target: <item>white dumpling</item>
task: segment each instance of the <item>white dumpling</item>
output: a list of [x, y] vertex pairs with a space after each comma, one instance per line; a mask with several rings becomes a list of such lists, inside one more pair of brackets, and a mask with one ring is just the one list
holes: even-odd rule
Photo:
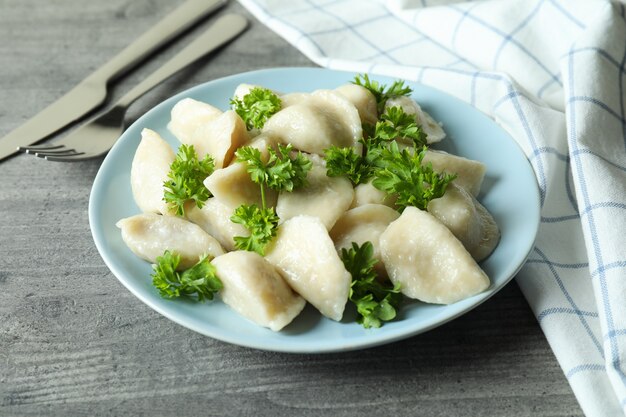
[[330, 90], [318, 90], [309, 95], [302, 95], [303, 101], [289, 105], [270, 117], [263, 128], [263, 132], [268, 132], [280, 139], [281, 143], [290, 143], [297, 149], [305, 152], [323, 155], [325, 150], [331, 146], [346, 147], [354, 147], [359, 153], [362, 149], [362, 144], [358, 141], [362, 136], [362, 130], [360, 118], [356, 107], [340, 94]]
[[230, 163], [237, 148], [243, 145], [248, 139], [245, 123], [234, 110], [229, 110], [210, 120], [201, 124], [194, 132], [189, 140], [188, 144], [194, 145], [197, 155], [201, 160], [207, 154], [211, 156], [214, 160], [216, 168], [222, 168]]
[[142, 137], [134, 156], [131, 168], [130, 179], [132, 192], [135, 202], [142, 212], [148, 212], [169, 214], [167, 203], [163, 201], [164, 191], [163, 183], [168, 179], [168, 175], [171, 163], [175, 160], [175, 154], [169, 144], [159, 136], [159, 134], [149, 129], [143, 129], [141, 133]]
[[330, 232], [330, 236], [334, 243], [338, 253], [341, 253], [341, 249], [347, 249], [351, 248], [353, 242], [361, 246], [366, 242], [371, 242], [373, 247], [373, 257], [379, 261], [375, 266], [376, 271], [379, 276], [385, 278], [387, 275], [380, 252], [379, 245], [379, 239], [381, 234], [385, 231], [389, 224], [397, 219], [400, 215], [397, 211], [387, 206], [378, 204], [366, 204], [347, 211], [339, 218]]
[[275, 331], [279, 331], [292, 321], [303, 309], [306, 303], [304, 299], [295, 293], [286, 283], [276, 268], [255, 252], [243, 251], [235, 251], [217, 257], [210, 262], [216, 267], [216, 274], [223, 283], [223, 288], [220, 292], [221, 298], [225, 304], [229, 305], [233, 310], [257, 324]]
[[186, 209], [186, 215], [189, 220], [199, 226], [210, 235], [214, 237], [226, 251], [232, 251], [236, 249], [234, 238], [236, 236], [249, 236], [249, 231], [242, 225], [231, 221], [230, 219], [236, 208], [223, 203], [217, 197], [212, 197], [207, 200], [201, 209], [194, 204], [192, 208]]
[[453, 182], [469, 191], [474, 196], [478, 196], [486, 171], [486, 167], [482, 162], [447, 153], [443, 151], [428, 150], [424, 156], [423, 163], [431, 163], [434, 170], [440, 172], [444, 171], [449, 174], [456, 174], [457, 178]]
[[203, 124], [219, 116], [222, 112], [220, 109], [203, 102], [189, 98], [185, 98], [175, 104], [171, 111], [171, 119], [168, 125], [168, 129], [184, 144], [189, 144], [192, 136], [196, 129]]
[[324, 225], [317, 217], [305, 216], [299, 216], [291, 219], [279, 226], [277, 235], [267, 248], [266, 259], [280, 270], [287, 283], [298, 293], [315, 307], [325, 316], [337, 321], [341, 320], [348, 297], [351, 281], [351, 275], [345, 268]]
[[368, 204], [381, 204], [389, 207], [394, 208], [397, 197], [396, 195], [389, 195], [384, 191], [380, 190], [373, 185], [371, 181], [358, 184], [354, 189], [354, 198], [350, 208], [352, 208]]
[[279, 140], [275, 137], [267, 133], [261, 133], [248, 143], [246, 146], [259, 150], [261, 155], [261, 160], [266, 164], [270, 156], [269, 151], [270, 148], [277, 152], [278, 148]]
[[422, 127], [422, 129], [427, 136], [427, 143], [431, 144], [440, 141], [446, 137], [446, 134], [441, 125], [432, 118], [428, 113], [424, 111], [418, 103], [409, 96], [398, 96], [389, 99], [385, 104], [385, 108], [392, 107], [401, 107], [405, 113], [413, 115], [415, 118], [417, 125]]
[[380, 247], [382, 258], [391, 281], [395, 284], [400, 284], [402, 293], [409, 297], [430, 303], [451, 304], [479, 293], [488, 288], [490, 284], [489, 279], [457, 238], [439, 221], [431, 214], [413, 207], [407, 207], [399, 218], [390, 224], [380, 237]]
[[[215, 170], [210, 176], [205, 179], [204, 184], [211, 194], [216, 197], [225, 204], [233, 207], [237, 207], [242, 204], [257, 204], [260, 208], [262, 205], [262, 198], [260, 186], [252, 181], [248, 172], [245, 164], [241, 162], [235, 162], [227, 167]], [[276, 193], [270, 189], [265, 189], [266, 206], [274, 206], [277, 198]]]
[[346, 98], [357, 108], [362, 124], [366, 124], [375, 125], [378, 119], [377, 101], [373, 94], [367, 89], [359, 85], [350, 83], [340, 86], [334, 90]]
[[173, 216], [164, 216], [152, 213], [145, 213], [119, 220], [115, 225], [121, 229], [122, 238], [131, 251], [141, 258], [155, 264], [157, 257], [163, 255], [166, 249], [179, 255], [181, 259], [179, 269], [186, 269], [194, 265], [203, 256], [208, 254], [212, 257], [219, 256], [225, 252], [217, 241], [198, 226], [182, 218]]
[[293, 93], [288, 93], [281, 96], [280, 95], [282, 109], [295, 104], [302, 103], [310, 98], [310, 93], [295, 92]]
[[283, 192], [279, 193], [276, 206], [276, 212], [282, 222], [298, 215], [308, 215], [318, 217], [329, 231], [340, 216], [349, 208], [354, 196], [354, 190], [350, 181], [344, 177], [330, 177], [326, 175], [325, 161], [317, 155], [309, 155], [313, 168], [307, 173], [307, 185], [296, 189], [291, 192]]
[[484, 206], [479, 202], [467, 191], [451, 182], [442, 197], [429, 202], [427, 209], [432, 214], [446, 226], [462, 243], [475, 260], [479, 262], [489, 256], [498, 243], [500, 235], [499, 229], [494, 219]]

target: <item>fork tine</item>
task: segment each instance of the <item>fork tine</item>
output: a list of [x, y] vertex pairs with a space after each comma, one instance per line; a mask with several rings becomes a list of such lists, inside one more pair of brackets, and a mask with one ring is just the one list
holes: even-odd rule
[[37, 156], [44, 157], [47, 155], [56, 155], [69, 154], [77, 152], [74, 148], [70, 148], [64, 147], [63, 148], [48, 150], [37, 151], [33, 153]]
[[29, 154], [33, 154], [37, 152], [38, 151], [51, 150], [60, 148], [64, 146], [65, 145], [59, 144], [44, 144], [40, 145], [22, 146], [18, 147], [18, 151], [24, 152]]
[[48, 155], [44, 158], [49, 161], [62, 162], [75, 162], [87, 160], [96, 158], [98, 156], [88, 155], [84, 154], [86, 153], [72, 153], [74, 154], [54, 155]]

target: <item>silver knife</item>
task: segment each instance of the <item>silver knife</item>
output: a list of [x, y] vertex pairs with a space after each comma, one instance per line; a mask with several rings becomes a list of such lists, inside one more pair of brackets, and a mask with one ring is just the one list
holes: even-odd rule
[[189, 0], [172, 12], [105, 64], [86, 78], [70, 91], [23, 124], [0, 139], [0, 161], [18, 152], [18, 147], [31, 145], [45, 138], [78, 119], [104, 102], [107, 95], [107, 84], [137, 64], [160, 46], [172, 39], [207, 15], [225, 4], [227, 0]]

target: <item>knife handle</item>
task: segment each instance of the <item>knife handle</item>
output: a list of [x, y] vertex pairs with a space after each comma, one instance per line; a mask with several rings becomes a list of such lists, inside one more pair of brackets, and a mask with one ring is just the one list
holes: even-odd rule
[[200, 58], [223, 45], [232, 39], [247, 27], [247, 20], [242, 16], [235, 14], [228, 14], [220, 18], [207, 30], [154, 72], [120, 98], [115, 105], [126, 108], [138, 98], [157, 85], [169, 77]]
[[88, 77], [107, 84], [140, 62], [161, 45], [172, 39], [211, 12], [224, 5], [227, 0], [187, 0], [186, 2], [169, 14], [105, 64]]

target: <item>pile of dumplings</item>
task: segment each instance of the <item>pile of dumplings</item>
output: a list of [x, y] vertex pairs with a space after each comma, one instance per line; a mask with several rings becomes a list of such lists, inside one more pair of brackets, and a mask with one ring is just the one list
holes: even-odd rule
[[[347, 84], [332, 90], [318, 90], [311, 93], [279, 94], [283, 108], [270, 118], [261, 130], [247, 131], [245, 124], [234, 110], [223, 111], [206, 103], [186, 97], [173, 107], [168, 129], [181, 143], [193, 145], [201, 160], [207, 153], [213, 157], [216, 169], [203, 183], [212, 195], [201, 209], [189, 203], [184, 218], [175, 216], [163, 200], [163, 186], [175, 156], [174, 150], [154, 131], [145, 128], [133, 160], [130, 178], [133, 196], [142, 213], [118, 221], [123, 240], [136, 255], [152, 263], [167, 250], [180, 254], [180, 269], [190, 268], [202, 255], [209, 254], [223, 285], [220, 298], [235, 311], [259, 325], [277, 332], [299, 315], [307, 301], [329, 319], [341, 321], [349, 295], [351, 278], [339, 255], [342, 248], [350, 248], [352, 243], [372, 242], [379, 278], [400, 284], [402, 293], [410, 298], [429, 303], [450, 304], [484, 291], [491, 283], [477, 263], [489, 256], [499, 242], [499, 229], [490, 213], [476, 199], [487, 168], [480, 162], [429, 149], [423, 162], [430, 162], [435, 170], [458, 174], [443, 197], [430, 202], [426, 212], [410, 206], [400, 214], [394, 207], [394, 199], [368, 183], [355, 186], [346, 178], [326, 176], [324, 150], [331, 146], [350, 147], [361, 152], [362, 124], [375, 124], [379, 117], [376, 100], [372, 93], [361, 85]], [[260, 186], [252, 182], [244, 164], [235, 160], [234, 153], [241, 145], [256, 148], [267, 158], [268, 148], [290, 143], [313, 162], [305, 187], [282, 193], [270, 191], [265, 195], [267, 206], [274, 206], [280, 219], [277, 235], [267, 247], [265, 256], [236, 249], [233, 237], [250, 234], [243, 226], [229, 220], [240, 204], [261, 204]], [[446, 137], [444, 129], [409, 96], [389, 99], [385, 106], [398, 106], [413, 116], [427, 135], [428, 143], [438, 142]], [[241, 84], [233, 95], [241, 99], [255, 86]]]

